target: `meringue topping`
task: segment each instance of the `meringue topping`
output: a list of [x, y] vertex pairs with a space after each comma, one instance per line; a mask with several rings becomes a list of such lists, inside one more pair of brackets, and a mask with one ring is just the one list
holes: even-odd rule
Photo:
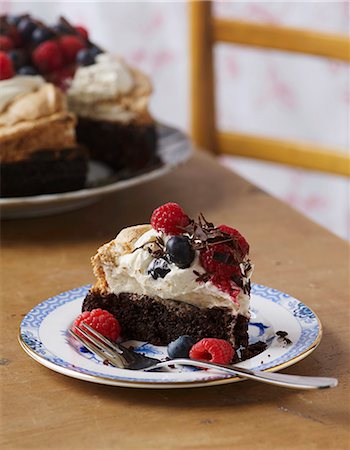
[[13, 101], [16, 97], [33, 92], [46, 82], [42, 77], [38, 75], [39, 76], [16, 76], [10, 79], [0, 81], [0, 114], [4, 111], [9, 103]]
[[[36, 83], [37, 80], [30, 85], [25, 82], [22, 91], [17, 83], [15, 88], [10, 88], [13, 93], [17, 90], [17, 95], [13, 95], [11, 99], [7, 95], [7, 102], [0, 114], [0, 126], [12, 126], [20, 122], [27, 121], [32, 121], [61, 112], [66, 111], [66, 103], [63, 94], [53, 85], [49, 83]], [[37, 78], [35, 77], [27, 77], [30, 78]]]
[[140, 72], [130, 67], [120, 58], [110, 54], [105, 53], [96, 56], [96, 63], [89, 66], [79, 68], [76, 72], [71, 85], [67, 92], [69, 109], [80, 116], [96, 120], [116, 121], [126, 123], [140, 117], [149, 117], [147, 109], [149, 96], [152, 90], [151, 85], [147, 77]]

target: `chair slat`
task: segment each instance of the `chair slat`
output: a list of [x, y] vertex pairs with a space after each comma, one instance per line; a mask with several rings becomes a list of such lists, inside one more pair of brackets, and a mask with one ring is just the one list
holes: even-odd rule
[[329, 149], [306, 143], [295, 142], [248, 135], [236, 133], [222, 132], [218, 132], [216, 136], [217, 146], [219, 153], [259, 159], [314, 170], [331, 173], [339, 175], [350, 176], [350, 157], [345, 153], [338, 149]]
[[192, 122], [191, 126], [193, 139], [196, 144], [215, 153], [215, 104], [213, 58], [211, 34], [211, 2], [190, 2], [191, 16], [191, 85], [192, 107]]
[[350, 40], [344, 35], [328, 34], [315, 31], [293, 28], [282, 27], [273, 25], [264, 25], [228, 19], [212, 18], [212, 33], [214, 41], [218, 41], [279, 50], [315, 55], [346, 61], [350, 61]]

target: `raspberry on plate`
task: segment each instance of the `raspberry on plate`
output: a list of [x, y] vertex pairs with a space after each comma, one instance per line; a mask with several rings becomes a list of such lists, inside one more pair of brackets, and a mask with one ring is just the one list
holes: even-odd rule
[[32, 55], [32, 58], [36, 66], [41, 73], [45, 73], [60, 69], [63, 65], [63, 59], [61, 49], [55, 41], [45, 41], [38, 46], [34, 51]]
[[75, 320], [73, 326], [74, 331], [78, 332], [79, 334], [79, 330], [75, 328], [81, 325], [82, 322], [86, 323], [107, 338], [113, 341], [117, 340], [121, 333], [121, 329], [120, 325], [118, 321], [112, 314], [107, 311], [100, 308], [98, 308], [91, 311], [86, 311], [80, 314]]
[[161, 206], [154, 210], [151, 219], [151, 224], [154, 229], [158, 231], [161, 231], [169, 235], [176, 235], [181, 234], [183, 230], [190, 222], [189, 218], [178, 204], [173, 202], [169, 202]]
[[217, 228], [219, 229], [223, 232], [228, 234], [235, 239], [235, 240], [238, 244], [240, 248], [242, 253], [242, 257], [245, 257], [249, 252], [249, 245], [245, 238], [241, 235], [239, 231], [228, 226], [224, 225], [221, 225]]
[[14, 70], [13, 65], [11, 60], [5, 52], [0, 51], [0, 80], [3, 80], [11, 78], [14, 76]]
[[224, 364], [228, 364], [232, 361], [234, 354], [234, 350], [231, 344], [227, 341], [221, 339], [211, 338], [205, 338], [194, 344], [190, 351], [189, 355], [191, 359], [195, 359], [207, 361], [215, 363]]
[[59, 38], [59, 46], [62, 52], [64, 59], [65, 63], [71, 63], [75, 62], [76, 58], [78, 52], [84, 48], [85, 48], [85, 44], [80, 36], [69, 35], [65, 35]]

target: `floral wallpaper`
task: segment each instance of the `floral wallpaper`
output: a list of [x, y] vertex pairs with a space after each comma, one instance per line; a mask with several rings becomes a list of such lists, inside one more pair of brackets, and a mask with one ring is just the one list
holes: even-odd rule
[[[340, 148], [345, 152], [349, 151], [349, 111], [350, 97], [349, 68], [347, 64], [316, 57], [256, 49], [240, 46], [218, 45], [215, 55], [216, 66], [218, 122], [221, 128], [287, 139], [297, 139]], [[59, 15], [63, 15], [73, 22], [87, 27], [93, 40], [108, 50], [118, 53], [150, 75], [154, 85], [154, 94], [151, 107], [155, 118], [185, 130], [189, 129], [190, 114], [189, 93], [189, 61], [188, 42], [189, 30], [187, 2], [84, 2], [80, 1], [18, 2], [9, 0], [1, 2], [1, 12], [28, 12], [52, 24]], [[340, 236], [350, 240], [349, 180], [344, 177], [332, 176], [239, 158], [221, 157], [223, 163]], [[216, 15], [258, 22], [307, 28], [335, 33], [348, 33], [350, 18], [349, 2], [280, 2], [223, 1], [214, 3]]]

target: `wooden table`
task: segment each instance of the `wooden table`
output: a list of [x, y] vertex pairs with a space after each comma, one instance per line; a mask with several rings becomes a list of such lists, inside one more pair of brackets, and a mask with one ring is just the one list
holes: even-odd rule
[[[10, 221], [2, 223], [1, 271], [2, 305], [1, 361], [2, 385], [2, 449], [227, 449], [349, 449], [349, 249], [346, 243], [227, 170], [205, 155], [196, 155], [190, 163], [175, 172], [155, 181], [113, 195], [94, 205], [74, 212], [44, 218]], [[24, 353], [17, 341], [18, 327], [23, 316], [39, 302], [55, 294], [93, 281], [89, 260], [99, 245], [111, 239], [123, 226], [147, 222], [153, 209], [166, 201], [178, 201], [191, 216], [202, 210], [211, 221], [233, 225], [242, 231], [251, 244], [251, 256], [256, 265], [254, 281], [275, 287], [301, 299], [318, 313], [324, 327], [322, 343], [312, 355], [286, 371], [291, 373], [339, 377], [339, 385], [336, 389], [311, 392], [288, 390], [249, 381], [227, 385], [186, 390], [143, 390], [103, 386], [73, 379], [49, 370], [37, 363]]]

